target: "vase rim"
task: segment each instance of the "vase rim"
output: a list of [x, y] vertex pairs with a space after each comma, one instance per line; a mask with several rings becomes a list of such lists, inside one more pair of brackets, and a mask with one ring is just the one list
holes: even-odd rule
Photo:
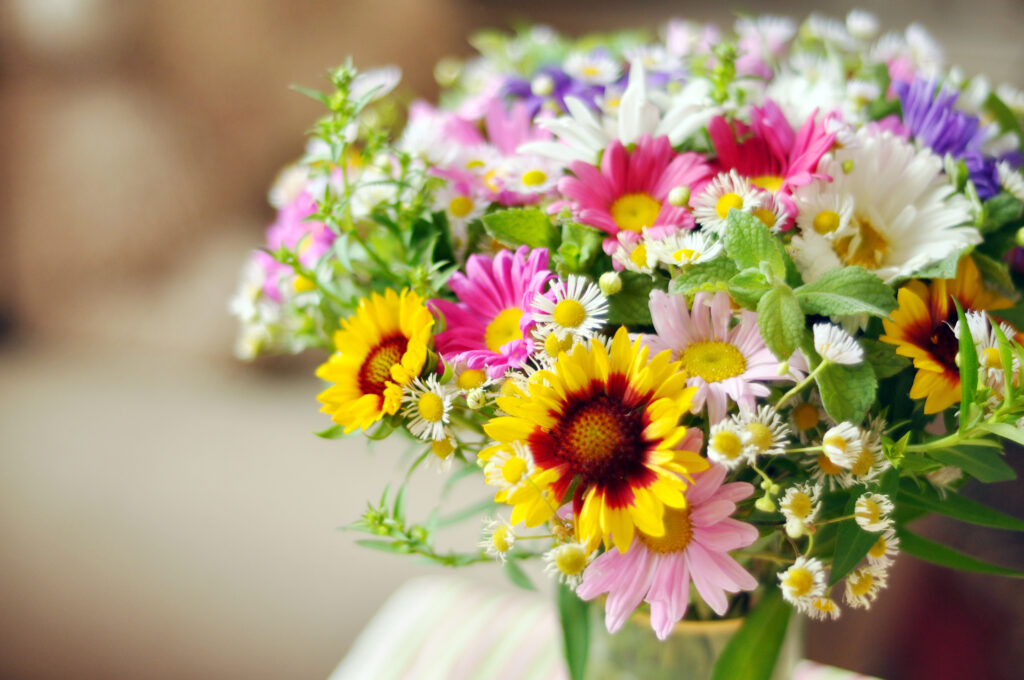
[[[673, 633], [692, 633], [696, 632], [709, 633], [733, 633], [742, 625], [744, 617], [737, 618], [704, 620], [680, 620], [673, 627]], [[633, 617], [645, 625], [650, 625], [650, 616], [645, 612], [635, 612]]]

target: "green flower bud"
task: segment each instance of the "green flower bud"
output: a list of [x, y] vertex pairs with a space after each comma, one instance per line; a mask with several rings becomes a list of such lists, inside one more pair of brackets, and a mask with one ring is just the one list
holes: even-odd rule
[[622, 287], [621, 277], [614, 271], [602, 274], [598, 281], [600, 290], [607, 296], [615, 295], [617, 293], [621, 291]]
[[770, 496], [766, 495], [758, 499], [755, 503], [755, 508], [763, 512], [773, 512], [777, 509]]
[[689, 186], [681, 185], [673, 188], [668, 195], [668, 202], [675, 207], [684, 207], [688, 205], [691, 195], [691, 191]]

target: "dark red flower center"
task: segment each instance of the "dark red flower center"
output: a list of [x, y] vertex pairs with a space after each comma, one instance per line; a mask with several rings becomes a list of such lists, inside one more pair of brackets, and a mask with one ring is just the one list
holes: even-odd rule
[[391, 376], [390, 371], [392, 366], [399, 363], [406, 350], [408, 341], [403, 335], [394, 335], [383, 339], [370, 351], [359, 370], [358, 379], [359, 388], [365, 394], [375, 394], [382, 395]]

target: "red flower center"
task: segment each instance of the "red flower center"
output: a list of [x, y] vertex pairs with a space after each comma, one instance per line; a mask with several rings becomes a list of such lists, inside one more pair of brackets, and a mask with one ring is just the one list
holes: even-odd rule
[[381, 340], [369, 353], [359, 371], [358, 382], [360, 390], [365, 394], [375, 394], [382, 395], [391, 376], [390, 371], [392, 366], [399, 363], [407, 347], [408, 339], [401, 335], [394, 335]]

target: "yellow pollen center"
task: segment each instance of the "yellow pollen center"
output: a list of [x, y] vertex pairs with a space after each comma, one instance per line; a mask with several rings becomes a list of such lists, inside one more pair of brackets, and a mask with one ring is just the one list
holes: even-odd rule
[[675, 252], [673, 256], [677, 262], [691, 262], [701, 256], [701, 252], [694, 249], [684, 248]]
[[466, 162], [466, 169], [472, 170], [477, 168], [484, 167], [485, 165], [484, 161], [477, 159], [473, 159]]
[[875, 463], [873, 453], [865, 447], [861, 452], [851, 468], [851, 473], [857, 476], [864, 476], [868, 474]]
[[871, 573], [863, 571], [858, 573], [854, 572], [848, 576], [847, 581], [852, 594], [859, 597], [867, 594], [871, 591], [874, 584], [874, 579]]
[[981, 363], [985, 368], [994, 369], [1002, 368], [1002, 361], [998, 349], [993, 347], [985, 348], [981, 353]]
[[746, 370], [746, 360], [742, 353], [732, 344], [716, 341], [706, 341], [691, 344], [681, 357], [686, 371], [689, 375], [700, 377], [709, 383], [722, 381], [728, 378], [740, 375]]
[[848, 265], [861, 266], [868, 269], [878, 269], [882, 264], [889, 250], [889, 241], [866, 220], [855, 218], [854, 223], [857, 229], [857, 233], [837, 239], [834, 246], [836, 254]]
[[827, 210], [819, 213], [814, 217], [812, 225], [814, 230], [819, 234], [824, 235], [836, 231], [840, 224], [840, 216], [834, 211]]
[[449, 457], [454, 450], [454, 446], [449, 439], [444, 439], [432, 442], [432, 451], [434, 455], [440, 459], [445, 459]]
[[805, 431], [818, 425], [820, 421], [820, 415], [818, 409], [812, 404], [805, 402], [794, 408], [793, 415], [794, 421], [796, 425], [801, 431]]
[[814, 608], [820, 611], [829, 613], [834, 611], [836, 609], [836, 605], [833, 600], [825, 598], [820, 598], [815, 600], [812, 604]]
[[546, 353], [552, 357], [557, 358], [560, 353], [568, 351], [572, 347], [573, 341], [572, 335], [566, 335], [561, 341], [554, 332], [547, 336], [544, 342], [544, 348]]
[[751, 437], [751, 441], [758, 450], [763, 453], [773, 446], [774, 438], [771, 429], [762, 423], [756, 422], [749, 423], [746, 428]]
[[881, 507], [873, 499], [867, 498], [864, 501], [861, 509], [856, 513], [858, 517], [868, 521], [868, 523], [873, 524], [879, 522], [881, 518]]
[[637, 267], [642, 269], [647, 267], [647, 248], [645, 244], [639, 244], [634, 249], [630, 255], [630, 261]]
[[680, 552], [686, 549], [691, 541], [693, 534], [692, 525], [689, 518], [689, 512], [688, 508], [674, 509], [666, 506], [663, 518], [664, 526], [664, 535], [657, 537], [648, 535], [642, 532], [638, 533], [640, 539], [650, 551], [664, 554]]
[[822, 443], [824, 447], [838, 449], [841, 453], [845, 453], [847, 449], [847, 443], [845, 439], [838, 435], [832, 435], [824, 438]]
[[474, 206], [473, 201], [469, 197], [460, 195], [453, 198], [449, 203], [448, 210], [454, 217], [459, 218], [465, 217], [467, 215], [472, 211]]
[[496, 353], [500, 352], [502, 346], [514, 340], [520, 340], [524, 338], [519, 325], [523, 313], [519, 308], [511, 307], [499, 313], [486, 327], [484, 341], [488, 350]]
[[306, 292], [315, 289], [316, 285], [313, 281], [306, 277], [301, 275], [297, 275], [293, 282], [293, 287], [296, 293]]
[[484, 371], [479, 369], [465, 369], [459, 376], [456, 383], [459, 388], [465, 390], [470, 390], [481, 386], [486, 381], [486, 375]]
[[535, 169], [527, 172], [522, 176], [522, 183], [526, 186], [538, 186], [543, 184], [547, 179], [547, 174], [540, 170]]
[[633, 193], [623, 195], [614, 201], [609, 210], [612, 218], [620, 229], [639, 232], [646, 227], [651, 227], [655, 222], [661, 209], [661, 203], [646, 193]]
[[814, 585], [814, 579], [813, 575], [808, 569], [797, 567], [789, 568], [783, 584], [791, 591], [793, 598], [798, 598], [806, 596], [812, 589]]
[[554, 321], [560, 326], [567, 328], [576, 328], [586, 320], [587, 316], [586, 311], [582, 304], [578, 301], [573, 299], [566, 299], [559, 302], [555, 307], [553, 314]]
[[802, 492], [796, 492], [792, 497], [786, 506], [786, 510], [793, 516], [798, 519], [804, 519], [810, 514], [812, 507], [811, 497]]
[[558, 549], [554, 562], [557, 569], [562, 573], [569, 576], [575, 576], [581, 574], [585, 568], [587, 563], [585, 551], [580, 547], [575, 545], [566, 545]]
[[525, 460], [517, 456], [512, 456], [502, 466], [501, 471], [503, 479], [510, 484], [518, 484], [527, 468], [527, 464]]
[[572, 421], [567, 430], [566, 442], [581, 460], [602, 460], [612, 456], [627, 443], [627, 438], [617, 417], [599, 406], [591, 406], [580, 411]]
[[498, 192], [501, 188], [498, 182], [498, 170], [494, 169], [486, 173], [483, 178], [485, 184], [491, 191]]
[[583, 74], [587, 76], [595, 76], [599, 74], [599, 70], [596, 66], [592, 65], [588, 65], [583, 68]]
[[420, 396], [417, 404], [419, 416], [429, 422], [436, 422], [442, 420], [444, 413], [444, 403], [442, 398], [433, 392], [426, 392]]
[[730, 209], [742, 209], [744, 204], [743, 198], [737, 193], [732, 192], [724, 194], [717, 202], [715, 209], [719, 218], [726, 219]]
[[887, 548], [887, 543], [884, 537], [880, 537], [867, 553], [872, 557], [877, 559], [882, 557], [886, 554]]
[[823, 453], [820, 453], [817, 458], [817, 464], [824, 474], [831, 476], [837, 475], [843, 472], [842, 468], [835, 464]]
[[508, 538], [508, 527], [500, 524], [494, 531], [491, 540], [491, 542], [497, 552], [502, 553], [506, 553], [511, 547]]
[[781, 188], [785, 178], [778, 175], [761, 175], [749, 178], [750, 183], [765, 190], [773, 192], [778, 192]]
[[716, 450], [721, 455], [729, 459], [734, 459], [741, 455], [743, 451], [743, 444], [739, 437], [733, 432], [729, 430], [724, 430], [714, 434], [711, 439], [710, 446]]
[[773, 211], [763, 208], [759, 208], [753, 212], [753, 215], [766, 226], [770, 228], [776, 225], [776, 216]]

